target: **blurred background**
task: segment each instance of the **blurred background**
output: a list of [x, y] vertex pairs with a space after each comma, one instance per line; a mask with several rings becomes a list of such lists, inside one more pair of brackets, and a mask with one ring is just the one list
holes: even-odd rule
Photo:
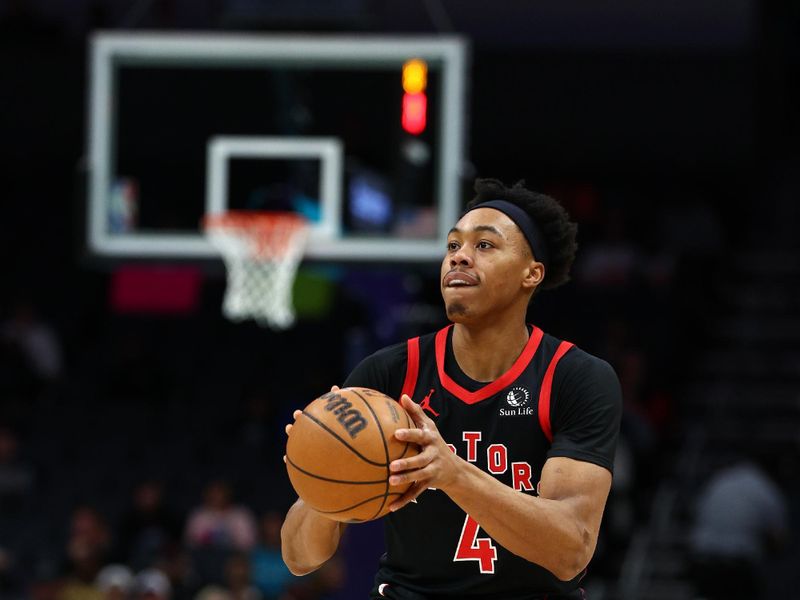
[[[297, 324], [283, 332], [222, 318], [225, 271], [219, 259], [102, 254], [86, 241], [93, 162], [89, 158], [91, 42], [96, 31], [266, 35], [424, 35], [456, 40], [467, 51], [454, 194], [463, 207], [476, 176], [518, 180], [558, 198], [579, 224], [579, 256], [569, 285], [536, 298], [529, 318], [542, 328], [610, 361], [621, 378], [626, 403], [615, 478], [596, 555], [584, 583], [590, 599], [795, 598], [800, 587], [800, 479], [800, 236], [800, 4], [786, 0], [559, 2], [448, 0], [0, 0], [0, 257], [0, 598], [48, 600], [116, 599], [287, 600], [364, 598], [382, 548], [380, 523], [351, 527], [338, 556], [315, 575], [295, 579], [279, 560], [279, 527], [293, 496], [282, 462], [285, 424], [293, 411], [342, 381], [354, 364], [376, 349], [443, 326], [436, 261], [306, 260], [294, 288]], [[206, 138], [218, 134], [336, 135], [345, 140], [341, 222], [345, 236], [417, 242], [435, 238], [442, 149], [451, 140], [437, 64], [430, 65], [427, 127], [403, 120], [401, 70], [317, 72], [277, 68], [254, 78], [253, 71], [152, 70], [120, 65], [117, 90], [108, 207], [128, 207], [108, 217], [110, 232], [196, 230], [203, 211]], [[311, 161], [230, 162], [229, 202], [239, 208], [289, 208], [314, 215], [319, 166]]]

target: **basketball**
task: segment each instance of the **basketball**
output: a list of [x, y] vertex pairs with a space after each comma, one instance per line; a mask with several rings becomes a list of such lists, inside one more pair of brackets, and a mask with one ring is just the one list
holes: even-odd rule
[[389, 505], [406, 491], [410, 484], [395, 486], [389, 484], [389, 465], [394, 459], [416, 455], [419, 451], [416, 445], [397, 440], [393, 433], [399, 428], [414, 428], [414, 423], [403, 407], [395, 400], [378, 391], [366, 388], [345, 388], [323, 395], [309, 404], [295, 422], [287, 442], [286, 461], [289, 478], [300, 498], [315, 510], [334, 520], [345, 522], [363, 522], [381, 517], [389, 511]]

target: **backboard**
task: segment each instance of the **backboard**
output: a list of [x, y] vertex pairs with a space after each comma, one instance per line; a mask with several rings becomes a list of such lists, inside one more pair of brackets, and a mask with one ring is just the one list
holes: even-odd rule
[[[92, 40], [88, 144], [90, 157], [87, 243], [92, 252], [105, 257], [210, 258], [217, 255], [200, 230], [203, 215], [232, 209], [297, 210], [314, 222], [306, 256], [325, 260], [382, 261], [439, 260], [444, 249], [447, 232], [457, 218], [460, 205], [460, 171], [464, 154], [466, 45], [459, 37], [434, 37], [135, 34], [99, 33]], [[407, 127], [402, 66], [413, 58], [427, 65], [426, 108], [421, 130]]]

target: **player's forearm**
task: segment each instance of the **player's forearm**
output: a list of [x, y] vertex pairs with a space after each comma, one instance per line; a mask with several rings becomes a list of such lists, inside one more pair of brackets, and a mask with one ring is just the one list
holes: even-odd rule
[[324, 517], [304, 504], [302, 500], [298, 499], [288, 512], [281, 530], [281, 547], [283, 560], [291, 572], [295, 575], [304, 575], [317, 569], [334, 555], [337, 549], [345, 525]]
[[455, 481], [445, 492], [467, 513], [499, 544], [511, 552], [547, 569], [561, 580], [571, 580], [585, 568], [594, 552], [596, 537], [581, 524], [566, 502], [528, 495], [507, 486], [465, 461]]

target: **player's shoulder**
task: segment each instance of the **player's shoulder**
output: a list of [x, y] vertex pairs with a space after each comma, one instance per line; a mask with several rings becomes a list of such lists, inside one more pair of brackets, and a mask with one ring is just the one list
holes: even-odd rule
[[344, 383], [344, 387], [366, 387], [379, 390], [393, 397], [398, 393], [402, 385], [402, 379], [406, 369], [406, 343], [398, 343], [378, 350], [367, 356], [351, 371]]
[[404, 341], [381, 348], [365, 358], [364, 360], [390, 368], [405, 364], [407, 359], [407, 341]]

